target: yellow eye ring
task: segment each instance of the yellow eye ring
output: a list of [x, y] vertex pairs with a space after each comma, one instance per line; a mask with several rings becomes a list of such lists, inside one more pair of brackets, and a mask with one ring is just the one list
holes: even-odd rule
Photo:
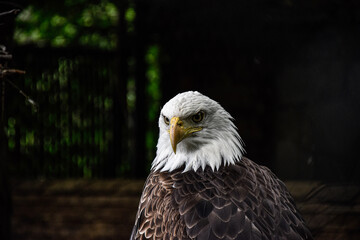
[[168, 117], [167, 119], [167, 117], [163, 115], [163, 118], [166, 125], [169, 125], [170, 121]]
[[198, 123], [202, 121], [205, 115], [206, 114], [202, 111], [199, 111], [198, 113], [192, 116], [192, 121], [196, 123]]

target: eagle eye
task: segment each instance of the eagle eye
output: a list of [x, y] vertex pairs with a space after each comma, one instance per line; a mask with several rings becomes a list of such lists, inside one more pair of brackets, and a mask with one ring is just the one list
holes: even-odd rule
[[203, 111], [199, 111], [198, 113], [192, 116], [192, 121], [196, 123], [198, 123], [202, 121], [204, 117], [205, 113]]
[[169, 125], [170, 121], [168, 117], [167, 119], [167, 117], [163, 115], [163, 118], [166, 125]]

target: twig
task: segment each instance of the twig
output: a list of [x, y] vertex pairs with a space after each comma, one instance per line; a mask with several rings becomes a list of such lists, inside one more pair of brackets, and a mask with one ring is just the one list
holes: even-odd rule
[[[14, 83], [5, 77], [8, 75], [17, 74], [25, 74], [26, 72], [22, 70], [14, 69], [9, 69], [3, 68], [2, 64], [0, 64], [0, 77], [2, 84], [1, 98], [2, 102], [1, 111], [1, 120], [4, 121], [5, 98], [5, 81], [7, 82], [13, 87], [18, 90], [20, 94], [24, 96], [27, 102], [31, 104], [35, 112], [36, 111], [38, 110], [38, 106], [36, 102], [33, 100], [25, 93]], [[0, 57], [3, 56], [5, 55], [0, 55]], [[7, 56], [11, 56], [12, 57], [13, 56], [9, 55]]]
[[0, 77], [3, 77], [7, 75], [14, 74], [25, 74], [26, 72], [22, 70], [14, 69], [7, 69], [1, 70], [0, 68]]
[[16, 15], [22, 10], [18, 9], [15, 9], [5, 12], [0, 13], [0, 17], [1, 17], [12, 14]]
[[1, 109], [1, 120], [2, 124], [4, 121], [4, 117], [5, 101], [5, 81], [1, 81], [2, 85], [1, 87], [2, 89], [2, 93], [1, 95], [2, 99], [1, 104], [2, 102], [1, 106], [2, 104]]
[[12, 55], [8, 54], [6, 55], [0, 55], [0, 59], [11, 60], [12, 59]]
[[33, 100], [25, 93], [14, 83], [11, 81], [7, 79], [4, 80], [7, 82], [13, 87], [19, 91], [19, 93], [25, 97], [26, 101], [32, 105], [34, 109], [34, 111], [37, 111], [38, 109], [38, 104]]

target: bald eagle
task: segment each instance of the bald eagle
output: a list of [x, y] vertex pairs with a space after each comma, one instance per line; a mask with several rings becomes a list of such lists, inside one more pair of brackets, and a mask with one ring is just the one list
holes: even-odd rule
[[197, 92], [190, 91], [179, 94], [166, 103], [162, 109], [159, 119], [160, 132], [157, 147], [157, 154], [152, 164], [151, 171], [146, 181], [140, 201], [135, 223], [130, 239], [228, 239], [248, 240], [257, 239], [286, 239], [290, 240], [312, 239], [311, 234], [298, 211], [291, 196], [284, 183], [277, 178], [268, 168], [257, 164], [243, 156], [244, 150], [242, 141], [233, 122], [232, 116], [215, 101]]

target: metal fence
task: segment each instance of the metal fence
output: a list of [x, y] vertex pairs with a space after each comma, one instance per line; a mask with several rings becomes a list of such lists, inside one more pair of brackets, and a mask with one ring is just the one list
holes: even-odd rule
[[18, 89], [6, 87], [5, 102], [7, 123], [5, 123], [8, 142], [10, 169], [15, 176], [22, 177], [44, 177], [48, 178], [73, 177], [99, 178], [130, 175], [131, 171], [127, 150], [133, 141], [128, 136], [128, 128], [127, 79], [122, 79], [119, 73], [119, 55], [114, 52], [72, 49], [48, 49], [18, 48], [14, 52], [16, 65], [26, 71], [26, 75], [11, 80], [37, 104], [31, 104], [16, 93]]

